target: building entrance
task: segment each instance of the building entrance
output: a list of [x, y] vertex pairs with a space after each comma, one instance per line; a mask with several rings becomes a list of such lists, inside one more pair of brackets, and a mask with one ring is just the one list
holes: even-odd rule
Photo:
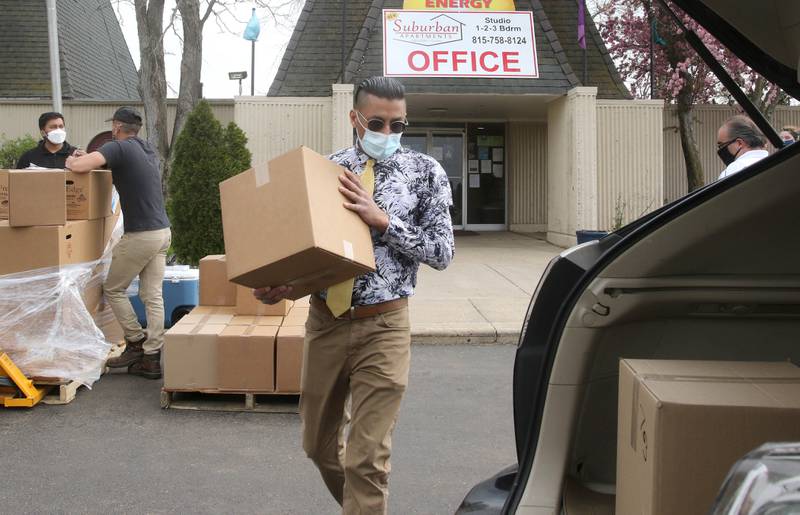
[[402, 140], [404, 146], [432, 156], [441, 164], [448, 176], [453, 196], [451, 215], [454, 228], [473, 230], [506, 230], [505, 176], [505, 155], [504, 124], [466, 124], [464, 129], [416, 128], [405, 133]]

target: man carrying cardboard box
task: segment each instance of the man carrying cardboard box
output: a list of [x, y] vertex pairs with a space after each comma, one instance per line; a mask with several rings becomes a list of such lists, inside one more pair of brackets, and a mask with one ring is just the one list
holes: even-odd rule
[[[386, 513], [391, 436], [408, 379], [410, 352], [410, 332], [407, 298], [412, 295], [420, 262], [440, 270], [449, 265], [455, 249], [449, 209], [453, 201], [447, 175], [435, 159], [399, 145], [401, 136], [407, 125], [403, 84], [391, 78], [375, 77], [363, 81], [356, 90], [350, 120], [358, 135], [358, 145], [332, 154], [331, 159], [349, 170], [340, 177], [340, 188], [347, 208], [357, 213], [371, 229], [377, 271], [331, 287], [313, 296], [306, 330], [300, 411], [303, 422], [303, 443], [306, 453], [317, 465], [330, 492], [347, 514]], [[276, 285], [253, 292], [260, 301], [271, 304], [290, 294], [291, 287]], [[349, 418], [344, 404], [351, 396], [351, 416], [349, 433], [344, 430]]]
[[[162, 288], [166, 262], [166, 253], [171, 243], [170, 224], [164, 206], [158, 155], [148, 143], [137, 136], [142, 124], [142, 117], [134, 108], [122, 107], [112, 116], [112, 140], [96, 151], [81, 157], [67, 158], [66, 167], [75, 172], [86, 172], [107, 165], [111, 168], [113, 182], [119, 194], [124, 223], [125, 234], [113, 250], [111, 266], [104, 287], [104, 292], [117, 319], [124, 330], [127, 347], [122, 355], [107, 362], [108, 366], [114, 368], [128, 367], [129, 373], [159, 380], [162, 374], [160, 360], [164, 329], [164, 310]], [[139, 296], [146, 308], [148, 327], [146, 334], [141, 326], [125, 291], [137, 275], [139, 276]]]
[[31, 166], [54, 169], [63, 169], [67, 158], [72, 155], [79, 156], [86, 154], [81, 150], [69, 144], [66, 140], [65, 120], [63, 114], [56, 112], [45, 112], [38, 119], [39, 128], [42, 139], [35, 148], [27, 151], [19, 158], [16, 169], [25, 169]]

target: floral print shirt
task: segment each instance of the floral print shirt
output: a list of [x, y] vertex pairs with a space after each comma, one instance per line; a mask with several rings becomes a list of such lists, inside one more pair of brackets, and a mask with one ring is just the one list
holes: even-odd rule
[[[429, 156], [407, 148], [401, 148], [388, 158], [374, 164], [375, 186], [373, 197], [378, 207], [385, 211], [389, 217], [389, 226], [383, 234], [371, 228], [376, 265], [375, 272], [355, 278], [352, 302], [353, 306], [374, 304], [411, 296], [414, 292], [419, 264], [423, 263], [441, 271], [448, 266], [454, 256], [454, 242], [451, 218], [449, 209], [452, 204], [452, 195], [447, 175], [439, 163]], [[358, 175], [363, 174], [368, 157], [359, 147], [351, 147], [332, 154], [328, 158]]]

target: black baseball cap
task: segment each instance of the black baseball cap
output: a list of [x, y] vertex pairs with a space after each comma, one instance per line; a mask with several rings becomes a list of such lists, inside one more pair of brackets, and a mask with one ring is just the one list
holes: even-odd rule
[[142, 125], [142, 116], [137, 110], [132, 107], [124, 106], [126, 107], [120, 107], [114, 114], [112, 118], [105, 120], [108, 121], [119, 121], [124, 123]]

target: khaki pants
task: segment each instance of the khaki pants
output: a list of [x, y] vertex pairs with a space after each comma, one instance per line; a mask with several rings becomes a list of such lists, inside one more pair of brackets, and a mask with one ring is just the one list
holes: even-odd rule
[[126, 341], [138, 341], [146, 335], [125, 292], [135, 277], [139, 275], [139, 296], [146, 309], [147, 323], [147, 340], [143, 346], [145, 354], [153, 354], [159, 351], [163, 345], [164, 323], [164, 309], [162, 293], [162, 287], [166, 262], [166, 253], [171, 243], [171, 232], [169, 228], [160, 230], [125, 233], [120, 241], [113, 249], [112, 260], [107, 279], [104, 285], [104, 292], [111, 308], [124, 331]]
[[[361, 320], [336, 320], [323, 308], [312, 305], [306, 329], [300, 412], [303, 423], [303, 446], [307, 454], [318, 467], [326, 485], [346, 514], [383, 514], [387, 511], [388, 481], [390, 470], [391, 436], [408, 380], [410, 353], [410, 327], [407, 307]], [[349, 394], [351, 420], [345, 407]]]

